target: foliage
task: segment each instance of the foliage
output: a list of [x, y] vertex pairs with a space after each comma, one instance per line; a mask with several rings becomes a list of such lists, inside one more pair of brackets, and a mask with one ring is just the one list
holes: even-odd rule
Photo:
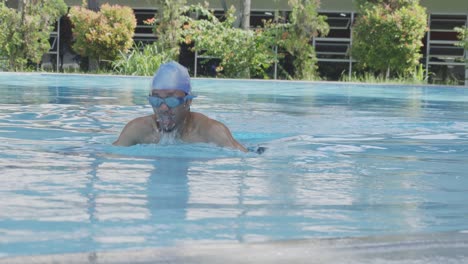
[[458, 32], [458, 37], [460, 41], [456, 44], [461, 47], [462, 47], [466, 50], [468, 50], [468, 27], [458, 27], [454, 29]]
[[117, 59], [113, 63], [113, 68], [116, 73], [127, 75], [136, 75], [151, 76], [159, 67], [163, 63], [173, 60], [175, 55], [168, 52], [163, 52], [162, 49], [158, 43], [153, 43], [145, 46], [139, 45], [134, 45], [133, 49], [127, 54], [121, 53]]
[[354, 26], [353, 37], [352, 56], [358, 60], [358, 64], [364, 69], [377, 72], [378, 74], [389, 78], [391, 72], [395, 76], [410, 76], [414, 74], [421, 58], [420, 49], [422, 45], [422, 39], [427, 29], [427, 16], [424, 8], [419, 5], [418, 0], [357, 0], [359, 15]]
[[[465, 54], [468, 53], [468, 27], [459, 27], [454, 29], [458, 32], [458, 37], [460, 41], [455, 45], [465, 48]], [[465, 68], [468, 69], [468, 60], [465, 55]], [[465, 80], [465, 84], [467, 81], [468, 80]], [[468, 78], [468, 76], [465, 77]]]
[[220, 76], [231, 78], [248, 78], [251, 76], [256, 76], [267, 77], [266, 70], [274, 63], [275, 57], [273, 50], [273, 38], [261, 29], [253, 30], [243, 30], [233, 26], [236, 19], [233, 6], [226, 14], [224, 21], [221, 21], [212, 14], [206, 7], [199, 4], [191, 7], [187, 12], [192, 12], [200, 15], [205, 19], [193, 19], [189, 16], [184, 16], [185, 22], [183, 34], [184, 40], [186, 44], [193, 44], [193, 50], [205, 56], [209, 56], [219, 58], [220, 62], [216, 70]]
[[174, 54], [174, 60], [179, 54], [179, 44], [182, 40], [182, 34], [183, 18], [181, 16], [185, 9], [186, 0], [155, 0], [156, 4], [160, 7], [158, 12], [154, 18], [144, 21], [144, 23], [153, 26], [153, 32], [158, 39], [159, 46], [162, 52], [168, 54]]
[[382, 5], [389, 9], [394, 10], [399, 9], [405, 7], [410, 7], [419, 4], [419, 0], [354, 0], [356, 1], [359, 8], [363, 8], [366, 9], [371, 8], [377, 5]]
[[136, 19], [132, 9], [124, 6], [104, 4], [99, 12], [95, 12], [86, 8], [76, 6], [71, 8], [70, 13], [70, 17], [74, 27], [73, 34], [75, 41], [72, 47], [74, 51], [81, 55], [95, 59], [99, 61], [106, 60], [115, 60], [122, 52], [126, 54], [133, 44], [133, 37], [136, 24]]
[[319, 4], [319, 0], [289, 0], [289, 5], [293, 8], [289, 18], [290, 22], [279, 26], [284, 29], [284, 30], [278, 43], [280, 47], [285, 48], [287, 52], [294, 56], [294, 79], [312, 80], [317, 78], [317, 60], [314, 48], [310, 42], [312, 38], [321, 35], [327, 35], [329, 31], [329, 27], [326, 21], [326, 16], [318, 15], [317, 9]]
[[63, 0], [23, 0], [22, 7], [17, 10], [9, 8], [6, 6], [4, 1], [0, 2], [0, 56], [6, 57], [9, 62], [9, 69], [15, 71], [24, 69], [28, 62], [39, 63], [44, 55], [50, 48], [49, 37], [54, 28], [54, 25], [58, 18], [65, 14], [67, 9], [66, 5]]
[[302, 79], [316, 79], [316, 58], [314, 49], [310, 42], [313, 36], [328, 33], [328, 27], [324, 16], [319, 16], [317, 12], [318, 0], [289, 0], [293, 10], [290, 23], [266, 22], [264, 27], [253, 30], [242, 30], [234, 26], [236, 20], [234, 8], [229, 9], [222, 19], [218, 19], [208, 8], [207, 4], [204, 6], [200, 4], [187, 7], [182, 7], [186, 0], [169, 1], [165, 0], [156, 0], [162, 11], [158, 13], [157, 17], [149, 19], [145, 23], [154, 26], [153, 31], [158, 38], [158, 47], [162, 48], [161, 52], [178, 50], [176, 43], [183, 43], [192, 46], [192, 50], [209, 58], [216, 58], [220, 60], [219, 64], [216, 68], [217, 75], [232, 78], [240, 78], [259, 77], [268, 78], [267, 72], [278, 59], [273, 50], [275, 46], [280, 46], [290, 54], [294, 56], [295, 78]]

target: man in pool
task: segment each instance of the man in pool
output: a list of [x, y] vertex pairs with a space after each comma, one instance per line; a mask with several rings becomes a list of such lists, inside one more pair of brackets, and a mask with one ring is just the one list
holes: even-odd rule
[[129, 122], [122, 131], [119, 138], [112, 144], [118, 146], [130, 146], [138, 144], [155, 144], [175, 140], [179, 140], [190, 143], [211, 143], [221, 147], [226, 147], [242, 151], [247, 153], [247, 149], [234, 139], [229, 129], [222, 123], [206, 116], [200, 113], [190, 112], [190, 106], [194, 97], [191, 92], [190, 77], [186, 68], [176, 62], [172, 61], [168, 63], [162, 64], [152, 79], [151, 90], [149, 96], [149, 102], [153, 108], [154, 114], [137, 118]]

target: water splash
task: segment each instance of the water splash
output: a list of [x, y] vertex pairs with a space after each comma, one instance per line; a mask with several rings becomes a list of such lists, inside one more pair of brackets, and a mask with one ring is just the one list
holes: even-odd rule
[[160, 133], [160, 139], [159, 144], [162, 145], [171, 145], [183, 143], [178, 134], [180, 134], [179, 133], [177, 129], [174, 130], [169, 132], [162, 130]]

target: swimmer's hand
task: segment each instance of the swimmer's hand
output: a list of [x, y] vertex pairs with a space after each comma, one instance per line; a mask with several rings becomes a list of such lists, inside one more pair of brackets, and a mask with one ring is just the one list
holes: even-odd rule
[[249, 147], [246, 149], [250, 152], [253, 152], [259, 154], [260, 154], [264, 153], [267, 148], [265, 147]]

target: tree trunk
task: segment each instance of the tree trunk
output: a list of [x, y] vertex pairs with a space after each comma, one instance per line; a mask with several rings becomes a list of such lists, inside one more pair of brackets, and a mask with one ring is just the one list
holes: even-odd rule
[[242, 13], [241, 28], [245, 30], [248, 30], [250, 27], [250, 18], [251, 4], [251, 0], [243, 0], [242, 9]]
[[99, 62], [100, 62], [99, 58], [89, 58], [88, 65], [88, 72], [98, 73], [100, 68], [99, 66]]
[[[243, 0], [242, 9], [241, 28], [244, 30], [250, 30], [250, 18], [251, 4], [251, 0]], [[241, 68], [241, 74], [242, 78], [246, 78], [249, 79], [250, 77], [250, 70], [248, 67], [242, 70]]]
[[[23, 0], [19, 0], [17, 3], [17, 7], [19, 12], [22, 13], [24, 9], [24, 6], [25, 4]], [[7, 4], [8, 7], [8, 1], [6, 2]]]

